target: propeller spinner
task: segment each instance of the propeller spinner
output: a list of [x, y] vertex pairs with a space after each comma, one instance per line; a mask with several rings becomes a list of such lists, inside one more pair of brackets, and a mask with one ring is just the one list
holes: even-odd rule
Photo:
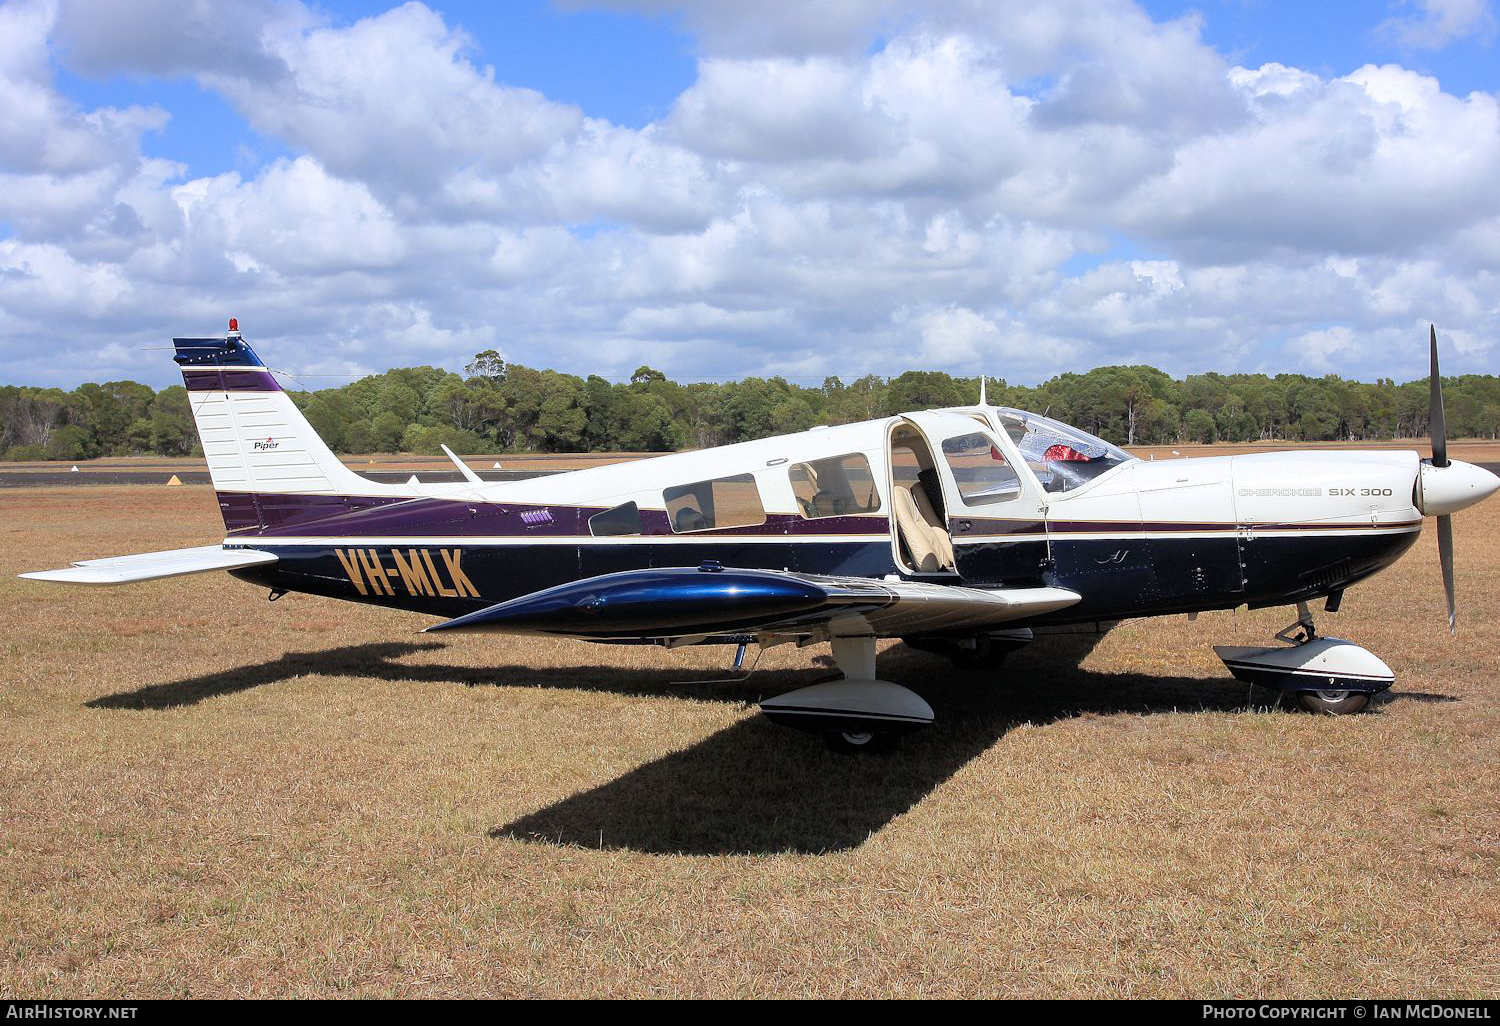
[[1500, 489], [1500, 477], [1478, 466], [1448, 459], [1446, 428], [1435, 326], [1430, 326], [1430, 422], [1432, 457], [1422, 462], [1417, 485], [1417, 505], [1423, 514], [1436, 517], [1440, 563], [1447, 602], [1450, 631], [1456, 633], [1456, 602], [1454, 577], [1452, 513], [1477, 503]]

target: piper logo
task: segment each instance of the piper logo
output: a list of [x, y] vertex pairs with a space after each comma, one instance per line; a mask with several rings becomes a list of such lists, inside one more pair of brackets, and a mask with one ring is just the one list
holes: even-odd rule
[[392, 581], [399, 581], [408, 596], [480, 597], [478, 590], [461, 567], [462, 549], [436, 549], [442, 565], [441, 570], [428, 549], [386, 550], [395, 568], [389, 570], [380, 550], [370, 549], [338, 549], [334, 550], [348, 578], [360, 595], [396, 595]]
[[252, 448], [256, 451], [268, 451], [277, 449], [280, 445], [273, 438], [269, 437], [265, 440], [252, 442]]

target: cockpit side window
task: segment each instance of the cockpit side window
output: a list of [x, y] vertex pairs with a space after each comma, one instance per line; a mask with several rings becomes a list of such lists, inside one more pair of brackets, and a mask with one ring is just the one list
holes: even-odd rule
[[997, 411], [1002, 426], [1013, 440], [1046, 492], [1059, 493], [1078, 488], [1117, 466], [1137, 458], [1115, 446], [1079, 429], [1049, 418], [1016, 410], [1002, 409]]
[[962, 501], [968, 507], [1015, 499], [1022, 493], [1019, 475], [995, 446], [987, 434], [977, 432], [947, 439], [942, 444], [943, 454], [950, 468]]
[[788, 468], [789, 479], [803, 517], [809, 519], [874, 512], [880, 510], [880, 500], [867, 458], [862, 454], [853, 454], [796, 464]]
[[672, 530], [676, 534], [743, 526], [755, 526], [765, 522], [766, 515], [754, 477], [748, 473], [734, 476], [709, 480], [665, 489], [663, 493], [665, 507]]

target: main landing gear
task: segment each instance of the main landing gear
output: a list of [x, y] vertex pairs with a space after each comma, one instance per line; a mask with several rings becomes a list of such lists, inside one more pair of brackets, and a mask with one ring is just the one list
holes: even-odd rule
[[904, 734], [931, 724], [935, 716], [927, 702], [904, 686], [875, 679], [875, 637], [837, 637], [832, 640], [833, 656], [840, 673], [839, 678], [825, 681], [761, 702], [761, 709], [774, 723], [822, 734], [830, 749], [845, 754], [858, 754], [891, 750]]
[[1384, 662], [1364, 648], [1346, 640], [1319, 636], [1306, 602], [1298, 603], [1298, 619], [1275, 635], [1285, 645], [1276, 647], [1215, 646], [1215, 651], [1233, 675], [1240, 680], [1295, 695], [1299, 706], [1311, 712], [1335, 715], [1352, 714], [1366, 708], [1372, 695], [1391, 687], [1395, 676]]
[[1030, 629], [1000, 629], [964, 637], [938, 636], [907, 636], [900, 639], [910, 648], [947, 657], [956, 668], [967, 670], [999, 670], [1009, 654], [1032, 641], [1035, 637]]

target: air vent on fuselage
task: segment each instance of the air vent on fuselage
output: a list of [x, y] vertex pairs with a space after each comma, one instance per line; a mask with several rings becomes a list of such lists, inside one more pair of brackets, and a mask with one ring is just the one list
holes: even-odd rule
[[1335, 563], [1309, 571], [1301, 575], [1300, 580], [1306, 589], [1315, 589], [1343, 584], [1348, 580], [1351, 571], [1350, 564], [1346, 558]]

